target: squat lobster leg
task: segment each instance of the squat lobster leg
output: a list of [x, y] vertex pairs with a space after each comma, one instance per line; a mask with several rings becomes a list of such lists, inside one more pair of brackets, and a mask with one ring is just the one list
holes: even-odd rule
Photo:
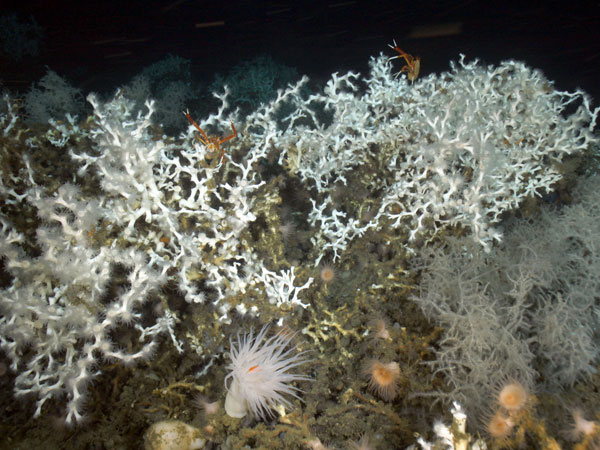
[[222, 163], [225, 158], [225, 151], [221, 148], [221, 144], [233, 138], [237, 137], [237, 132], [234, 126], [233, 122], [230, 122], [232, 129], [233, 133], [225, 138], [211, 137], [209, 138], [205, 133], [199, 126], [192, 118], [188, 110], [183, 113], [190, 123], [201, 133], [202, 137], [198, 137], [198, 139], [207, 149], [211, 153], [220, 152], [220, 162]]
[[187, 110], [183, 112], [183, 113], [188, 120], [202, 135], [204, 139], [205, 140], [201, 140], [203, 144], [207, 145], [207, 144], [209, 140], [205, 133], [204, 132], [199, 126], [192, 118], [189, 112], [189, 110]]
[[408, 64], [401, 68], [400, 72], [398, 74], [406, 72], [408, 80], [412, 82], [418, 77], [420, 69], [420, 56], [415, 57], [405, 52], [399, 48], [394, 39], [393, 44], [395, 45], [388, 44], [389, 47], [396, 51], [399, 55], [389, 58], [390, 60], [392, 59], [403, 58], [406, 62]]

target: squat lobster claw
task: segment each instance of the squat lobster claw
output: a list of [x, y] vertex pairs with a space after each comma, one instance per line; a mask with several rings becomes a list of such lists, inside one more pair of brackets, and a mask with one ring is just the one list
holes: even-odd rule
[[[237, 132], [232, 122], [230, 122], [232, 129], [233, 133], [228, 136], [223, 138], [215, 137], [208, 137], [205, 133], [199, 126], [192, 118], [188, 110], [183, 112], [183, 113], [191, 124], [201, 133], [202, 137], [198, 136], [198, 140], [206, 147], [210, 155], [220, 151], [220, 162], [222, 163], [225, 158], [225, 151], [221, 148], [221, 144], [233, 138], [237, 137]], [[207, 159], [212, 159], [213, 156], [207, 156]]]
[[418, 77], [420, 69], [420, 56], [415, 57], [405, 52], [399, 48], [394, 39], [393, 44], [395, 45], [388, 44], [389, 47], [396, 51], [399, 55], [389, 58], [390, 60], [392, 59], [403, 58], [406, 62], [408, 64], [401, 68], [400, 72], [397, 73], [397, 75], [406, 71], [408, 80], [412, 82]]

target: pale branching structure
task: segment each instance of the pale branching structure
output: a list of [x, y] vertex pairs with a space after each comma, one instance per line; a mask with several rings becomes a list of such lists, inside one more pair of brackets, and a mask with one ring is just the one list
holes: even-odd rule
[[[52, 400], [67, 402], [67, 422], [80, 419], [86, 385], [98, 375], [103, 360], [130, 363], [150, 357], [162, 334], [182, 353], [185, 344], [177, 333], [177, 311], [171, 311], [163, 291], [166, 286], [194, 307], [213, 307], [216, 326], [230, 323], [232, 313], [279, 319], [278, 312], [310, 307], [311, 280], [305, 267], [295, 267], [285, 260], [279, 229], [280, 181], [294, 179], [310, 197], [301, 213], [306, 223], [311, 265], [324, 259], [341, 260], [352, 242], [375, 230], [391, 236], [409, 253], [448, 230], [465, 230], [478, 245], [489, 251], [502, 236], [497, 227], [505, 212], [516, 209], [526, 198], [547, 193], [561, 177], [560, 164], [568, 156], [583, 152], [593, 143], [597, 115], [584, 92], [559, 92], [540, 72], [512, 60], [491, 68], [461, 59], [448, 72], [408, 82], [405, 77], [394, 78], [391, 62], [382, 56], [372, 59], [370, 73], [365, 79], [356, 73], [334, 74], [321, 92], [308, 94], [308, 78], [303, 78], [243, 119], [227, 105], [227, 90], [218, 96], [219, 110], [197, 124], [213, 138], [229, 132], [234, 122], [239, 136], [224, 143], [224, 160], [216, 160], [192, 126], [178, 138], [166, 136], [151, 121], [155, 103], [149, 100], [140, 113], [121, 90], [108, 102], [88, 95], [94, 113], [84, 121], [70, 116], [52, 119], [48, 133], [37, 137], [23, 126], [14, 103], [6, 97], [0, 112], [0, 256], [5, 279], [0, 291], [0, 348], [8, 356], [17, 375], [15, 394], [30, 394], [37, 399], [36, 415]], [[44, 175], [44, 166], [33, 155], [57, 152], [71, 172], [61, 178]], [[133, 338], [123, 344], [114, 341], [124, 328]], [[560, 319], [561, 310], [552, 311]]]
[[[361, 94], [358, 74], [334, 75], [323, 92], [298, 103], [298, 108], [289, 127], [302, 116], [314, 125], [288, 128], [278, 140], [283, 143], [280, 162], [318, 192], [319, 198], [314, 204], [309, 223], [320, 229], [313, 242], [321, 249], [316, 263], [328, 252], [336, 260], [352, 240], [372, 228], [392, 227], [408, 229], [409, 246], [449, 226], [459, 225], [469, 230], [473, 239], [488, 250], [493, 241], [500, 241], [501, 233], [495, 227], [503, 213], [514, 209], [527, 197], [544, 195], [561, 177], [559, 166], [566, 156], [582, 152], [597, 140], [593, 134], [599, 109], [591, 109], [589, 97], [583, 91], [569, 92], [557, 91], [541, 72], [514, 61], [507, 61], [496, 67], [482, 67], [477, 61], [466, 63], [463, 55], [449, 73], [433, 74], [409, 84], [405, 77], [393, 78], [391, 64], [381, 55], [371, 61], [371, 74], [364, 82], [367, 89]], [[375, 176], [362, 178], [360, 182], [378, 201], [376, 218], [362, 224], [348, 212], [337, 210], [331, 197], [336, 186], [345, 185], [349, 172], [360, 169]], [[379, 170], [371, 170], [374, 163]]]
[[421, 250], [422, 274], [420, 286], [413, 298], [425, 315], [444, 330], [435, 350], [436, 358], [428, 363], [435, 372], [444, 376], [448, 383], [447, 391], [428, 395], [461, 401], [471, 414], [481, 417], [496, 388], [510, 378], [526, 386], [543, 385], [545, 390], [552, 392], [568, 387], [597, 373], [600, 314], [598, 295], [600, 288], [600, 180], [598, 175], [582, 179], [573, 191], [574, 204], [555, 209], [546, 204], [535, 219], [511, 221], [502, 244], [485, 254], [471, 239], [450, 239], [443, 248]]
[[[35, 208], [44, 225], [38, 228], [36, 238], [41, 254], [35, 258], [28, 257], [20, 246], [25, 240], [24, 235], [15, 231], [6, 220], [2, 220], [0, 253], [5, 259], [5, 268], [14, 278], [12, 285], [3, 291], [1, 296], [0, 347], [13, 362], [11, 369], [18, 372], [15, 382], [15, 392], [19, 395], [34, 393], [38, 398], [35, 416], [39, 416], [45, 402], [54, 397], [66, 396], [67, 404], [66, 422], [71, 423], [80, 419], [87, 384], [98, 374], [97, 358], [129, 363], [149, 358], [155, 348], [157, 335], [172, 325], [168, 317], [158, 319], [155, 326], [145, 328], [139, 325], [143, 306], [152, 293], [164, 282], [165, 276], [148, 265], [144, 254], [132, 248], [94, 247], [87, 236], [104, 211], [97, 202], [81, 202], [79, 189], [71, 185], [62, 185], [54, 196], [48, 197], [36, 186], [27, 193], [27, 199]], [[110, 336], [112, 332], [135, 323], [140, 333], [140, 346], [133, 352], [122, 350], [113, 344]], [[108, 302], [105, 292], [116, 271], [126, 277], [128, 287]]]
[[[231, 313], [260, 315], [259, 307], [248, 303], [261, 297], [277, 307], [309, 306], [300, 300], [299, 293], [311, 285], [310, 277], [295, 287], [294, 267], [266, 267], [249, 244], [248, 225], [279, 201], [276, 193], [264, 192], [265, 182], [258, 179], [255, 167], [269, 149], [269, 134], [249, 141], [243, 159], [211, 166], [205, 158], [207, 150], [196, 138], [192, 127], [178, 142], [150, 134], [153, 103], [148, 101], [145, 114], [133, 115], [133, 103], [119, 93], [111, 101], [103, 102], [93, 95], [87, 97], [95, 112], [84, 128], [71, 116], [65, 121], [50, 121], [51, 128], [44, 139], [67, 151], [77, 170], [72, 180], [96, 180], [99, 186], [93, 194], [72, 183], [49, 188], [30, 161], [28, 151], [49, 144], [32, 137], [25, 140], [15, 125], [17, 113], [7, 98], [8, 112], [0, 118], [3, 129], [2, 151], [6, 154], [21, 145], [23, 163], [18, 180], [3, 172], [0, 194], [8, 209], [31, 211], [40, 224], [30, 224], [36, 232], [27, 235], [3, 213], [1, 217], [0, 259], [11, 281], [0, 293], [0, 348], [6, 353], [16, 374], [15, 395], [32, 394], [37, 400], [36, 417], [50, 399], [67, 402], [66, 422], [71, 423], [81, 420], [86, 386], [99, 374], [100, 361], [115, 361], [127, 364], [151, 357], [160, 334], [166, 334], [180, 353], [184, 346], [176, 335], [177, 311], [171, 311], [159, 291], [168, 283], [175, 286], [183, 298], [190, 303], [213, 302], [222, 322], [229, 322]], [[133, 351], [124, 351], [113, 340], [124, 330], [134, 336]], [[201, 125], [228, 123], [222, 116], [226, 103], [223, 95], [223, 107]], [[261, 203], [255, 202], [260, 188]]]

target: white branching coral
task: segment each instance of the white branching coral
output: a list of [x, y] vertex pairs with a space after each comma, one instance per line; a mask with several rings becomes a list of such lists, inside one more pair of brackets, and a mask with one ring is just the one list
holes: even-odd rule
[[[473, 239], [489, 249], [492, 241], [501, 239], [500, 232], [491, 226], [499, 222], [502, 214], [517, 207], [525, 198], [550, 192], [561, 176], [558, 165], [567, 156], [585, 150], [596, 139], [593, 134], [599, 109], [591, 110], [588, 96], [582, 90], [573, 93], [557, 91], [540, 71], [533, 70], [518, 62], [508, 60], [497, 67], [481, 67], [476, 61], [466, 64], [462, 55], [459, 64], [452, 64], [452, 72], [429, 77], [415, 84], [403, 99], [411, 108], [410, 119], [400, 139], [404, 144], [397, 156], [391, 159], [389, 167], [394, 175], [394, 180], [383, 199], [379, 216], [393, 221], [393, 227], [410, 226], [410, 241], [428, 228], [459, 224], [470, 229]], [[565, 114], [568, 106], [573, 108], [573, 113]]]
[[435, 436], [434, 441], [426, 441], [423, 437], [419, 437], [417, 441], [418, 447], [415, 445], [408, 446], [407, 450], [416, 450], [419, 448], [422, 450], [482, 450], [488, 449], [486, 443], [481, 439], [475, 439], [466, 432], [467, 418], [467, 414], [459, 403], [455, 401], [451, 410], [453, 418], [451, 426], [449, 426], [438, 420], [434, 422], [433, 429]]
[[[51, 399], [66, 396], [67, 402], [66, 423], [80, 421], [87, 386], [99, 373], [97, 358], [130, 363], [149, 358], [156, 348], [158, 335], [166, 331], [172, 333], [173, 321], [167, 319], [158, 326], [146, 328], [140, 324], [144, 305], [165, 280], [165, 273], [158, 272], [147, 264], [145, 255], [135, 249], [95, 248], [88, 237], [96, 221], [104, 212], [97, 202], [84, 203], [77, 199], [82, 194], [73, 185], [62, 185], [54, 197], [46, 197], [39, 188], [31, 188], [27, 198], [37, 209], [39, 217], [47, 223], [37, 231], [37, 244], [41, 249], [41, 256], [34, 258], [28, 257], [21, 247], [27, 240], [23, 234], [15, 232], [12, 224], [3, 218], [0, 234], [0, 254], [5, 260], [5, 269], [15, 280], [0, 296], [0, 347], [12, 361], [11, 368], [16, 372], [15, 391], [17, 395], [33, 394], [38, 397], [35, 416], [39, 416], [45, 403]], [[130, 351], [119, 349], [113, 342], [111, 336], [120, 329], [129, 328], [133, 324], [144, 335], [137, 349]], [[116, 276], [126, 276], [128, 286], [105, 305], [104, 297], [110, 280]]]
[[[528, 196], [543, 195], [562, 177], [558, 164], [597, 141], [593, 134], [598, 114], [583, 91], [560, 92], [540, 73], [512, 60], [490, 68], [462, 59], [448, 72], [413, 81], [393, 78], [391, 64], [382, 56], [372, 59], [370, 75], [362, 81], [359, 73], [334, 74], [322, 92], [306, 95], [307, 77], [278, 92], [276, 98], [245, 117], [245, 123], [227, 106], [227, 91], [216, 96], [220, 101], [218, 112], [198, 122], [201, 128], [227, 129], [235, 121], [240, 136], [226, 143], [233, 157], [217, 164], [206, 162], [209, 150], [196, 137], [197, 129], [191, 126], [178, 140], [152, 132], [153, 101], [139, 112], [122, 91], [106, 102], [90, 94], [93, 116], [80, 123], [73, 117], [51, 121], [46, 137], [33, 136], [19, 124], [17, 109], [6, 96], [0, 117], [0, 156], [22, 152], [17, 172], [0, 172], [0, 257], [9, 279], [0, 291], [0, 345], [17, 373], [16, 394], [33, 394], [38, 399], [37, 415], [49, 399], [67, 398], [67, 421], [79, 420], [85, 387], [99, 372], [96, 362], [101, 358], [130, 362], [150, 356], [160, 333], [167, 333], [179, 352], [183, 347], [176, 334], [177, 311], [157, 308], [157, 316], [144, 317], [144, 305], [158, 301], [155, 293], [168, 283], [188, 302], [215, 306], [218, 323], [230, 323], [232, 312], [257, 316], [280, 309], [309, 308], [311, 280], [297, 262], [294, 268], [275, 251], [257, 249], [256, 242], [278, 243], [263, 236], [278, 233], [279, 186], [265, 167], [278, 163], [309, 192], [306, 241], [312, 243], [310, 260], [318, 263], [326, 256], [338, 262], [353, 241], [374, 230], [403, 242], [409, 252], [444, 228], [468, 229], [474, 241], [488, 249], [502, 236], [496, 228], [505, 212], [515, 209]], [[72, 180], [44, 179], [29, 158], [31, 152], [51, 145], [64, 148], [73, 169]], [[135, 330], [136, 341], [130, 352], [120, 351], [110, 337], [123, 326]], [[19, 207], [38, 217], [26, 226], [13, 220]], [[352, 198], [339, 199], [339, 188], [352, 189]]]
[[[0, 292], [0, 347], [12, 362], [11, 368], [17, 373], [14, 392], [18, 395], [33, 394], [37, 399], [36, 417], [48, 401], [67, 398], [66, 422], [80, 421], [87, 386], [100, 372], [98, 361], [105, 360], [129, 363], [152, 356], [159, 335], [167, 333], [178, 352], [184, 349], [174, 330], [178, 314], [159, 301], [158, 291], [168, 284], [175, 285], [188, 303], [212, 302], [221, 314], [219, 321], [230, 322], [230, 313], [259, 315], [261, 311], [253, 302], [262, 296], [277, 306], [308, 306], [297, 295], [312, 282], [311, 278], [297, 288], [293, 269], [272, 271], [253, 250], [247, 227], [257, 219], [257, 197], [262, 211], [278, 203], [277, 193], [259, 191], [266, 183], [258, 178], [255, 167], [269, 150], [270, 135], [255, 139], [242, 160], [212, 167], [204, 160], [207, 149], [195, 140], [192, 128], [176, 146], [172, 140], [156, 138], [150, 132], [153, 103], [147, 101], [145, 114], [133, 115], [134, 104], [120, 93], [106, 103], [91, 94], [88, 98], [95, 113], [85, 128], [78, 128], [73, 117], [64, 122], [51, 121], [46, 139], [57, 147], [64, 146], [78, 169], [72, 180], [95, 176], [100, 186], [96, 196], [71, 183], [48, 189], [42, 176], [36, 173], [26, 150], [39, 147], [39, 136], [20, 142], [16, 110], [7, 98], [8, 113], [0, 116], [4, 138], [2, 150], [5, 155], [13, 144], [24, 149], [22, 169], [18, 179], [20, 191], [8, 187], [11, 174], [1, 173], [0, 192], [4, 205], [14, 209], [28, 208], [40, 221], [28, 236], [19, 231], [2, 208], [0, 218], [0, 257], [10, 280]], [[126, 328], [133, 341], [131, 351], [122, 351], [112, 339]], [[223, 122], [223, 108], [201, 124]], [[244, 295], [244, 300], [231, 304], [228, 299]]]
[[[487, 249], [502, 236], [495, 227], [503, 213], [514, 209], [527, 197], [544, 195], [562, 177], [558, 166], [566, 156], [581, 152], [598, 139], [593, 136], [599, 109], [591, 109], [589, 97], [583, 91], [559, 92], [541, 73], [519, 62], [507, 61], [496, 67], [483, 67], [476, 61], [465, 63], [463, 55], [450, 72], [429, 76], [409, 84], [406, 78], [394, 79], [389, 61], [381, 55], [371, 61], [371, 75], [365, 81], [367, 88], [362, 94], [357, 87], [358, 75], [351, 72], [342, 76], [334, 75], [322, 94], [316, 94], [304, 100], [296, 96], [297, 113], [291, 116], [290, 127], [302, 116], [314, 124], [313, 129], [303, 126], [288, 128], [278, 139], [283, 149], [279, 162], [316, 189], [319, 195], [311, 213], [311, 224], [321, 229], [313, 240], [320, 251], [317, 260], [328, 254], [338, 257], [352, 240], [371, 228], [389, 227], [407, 229], [410, 244], [445, 227], [459, 225], [471, 231], [472, 238]], [[385, 169], [373, 172], [375, 177], [363, 179], [362, 183], [375, 199], [378, 210], [373, 221], [357, 226], [359, 218], [333, 208], [332, 193], [339, 185], [346, 185], [349, 173], [366, 165], [368, 159]]]

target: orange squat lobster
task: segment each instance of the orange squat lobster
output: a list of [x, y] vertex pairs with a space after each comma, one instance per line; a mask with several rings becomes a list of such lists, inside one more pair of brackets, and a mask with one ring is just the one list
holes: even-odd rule
[[399, 48], [394, 39], [393, 44], [395, 45], [388, 44], [390, 48], [396, 51], [399, 55], [390, 58], [390, 59], [403, 58], [407, 64], [402, 68], [398, 74], [406, 72], [408, 80], [412, 82], [418, 77], [420, 69], [420, 56], [415, 57], [405, 52]]
[[233, 133], [228, 136], [223, 138], [215, 137], [208, 137], [205, 133], [199, 126], [191, 117], [189, 111], [185, 111], [184, 114], [190, 123], [201, 133], [202, 137], [198, 137], [198, 140], [208, 149], [207, 159], [212, 159], [214, 153], [219, 152], [220, 154], [220, 162], [222, 163], [225, 158], [225, 150], [221, 149], [221, 144], [233, 138], [237, 137], [237, 132], [232, 122], [231, 121], [231, 125]]

